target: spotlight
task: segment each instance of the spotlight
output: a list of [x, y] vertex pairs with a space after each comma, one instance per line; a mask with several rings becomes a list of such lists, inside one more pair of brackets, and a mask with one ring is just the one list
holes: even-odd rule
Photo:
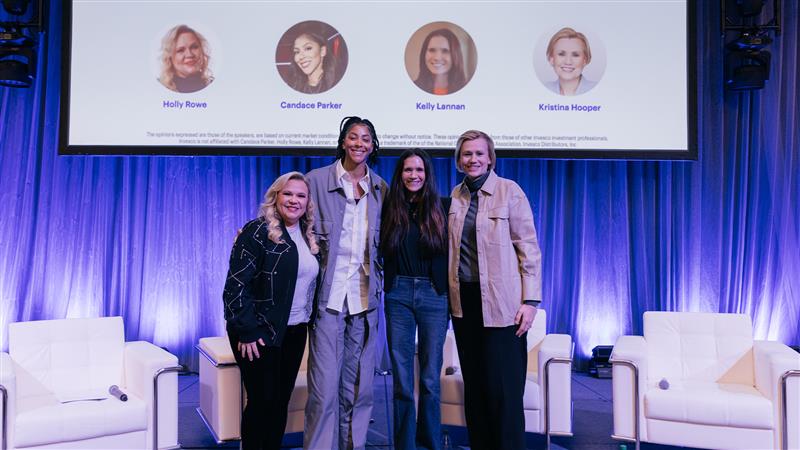
[[612, 378], [612, 366], [609, 360], [614, 347], [610, 345], [600, 345], [594, 347], [592, 350], [592, 357], [589, 362], [589, 373], [597, 378]]
[[33, 47], [33, 40], [22, 32], [20, 30], [19, 25], [13, 24], [10, 26], [2, 26], [6, 24], [0, 24], [0, 48], [15, 47]]
[[30, 72], [29, 64], [12, 59], [0, 59], [0, 86], [13, 87], [19, 87], [23, 88], [32, 86], [33, 81], [33, 77]]
[[762, 89], [769, 77], [771, 54], [765, 49], [774, 41], [770, 34], [774, 32], [776, 36], [780, 35], [781, 26], [779, 0], [772, 0], [772, 18], [762, 17], [762, 11], [768, 0], [721, 0], [721, 8], [722, 28], [726, 43], [727, 53], [725, 57], [724, 85], [728, 90], [737, 91]]
[[753, 29], [751, 30], [743, 31], [736, 39], [728, 43], [726, 46], [729, 50], [761, 50], [773, 42], [773, 39], [768, 35], [766, 30]]
[[725, 85], [727, 89], [739, 91], [746, 90], [755, 90], [764, 88], [765, 82], [769, 79], [770, 63], [771, 57], [770, 52], [754, 50], [746, 50], [742, 51], [733, 51], [728, 54], [725, 66]]
[[17, 15], [21, 15], [25, 14], [30, 3], [30, 0], [3, 0], [3, 6], [6, 11], [10, 14]]
[[29, 87], [32, 85], [35, 72], [36, 59], [33, 40], [14, 29], [8, 30], [0, 30], [0, 86], [15, 87]]

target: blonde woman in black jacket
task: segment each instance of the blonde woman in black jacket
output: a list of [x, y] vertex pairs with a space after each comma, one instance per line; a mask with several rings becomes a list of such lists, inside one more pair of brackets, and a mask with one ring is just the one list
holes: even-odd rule
[[291, 172], [279, 177], [267, 191], [259, 211], [259, 217], [244, 226], [233, 247], [223, 295], [228, 336], [247, 392], [248, 400], [242, 416], [241, 431], [242, 449], [279, 449], [286, 424], [288, 405], [305, 348], [308, 324], [313, 306], [319, 270], [319, 248], [312, 232], [314, 204], [309, 194], [309, 183], [300, 172]]

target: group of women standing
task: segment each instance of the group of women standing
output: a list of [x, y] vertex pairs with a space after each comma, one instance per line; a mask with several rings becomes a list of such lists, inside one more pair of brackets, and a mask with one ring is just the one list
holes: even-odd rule
[[[523, 190], [513, 181], [496, 176], [493, 139], [481, 131], [469, 130], [459, 138], [455, 153], [456, 167], [466, 175], [447, 198], [438, 194], [430, 156], [421, 149], [407, 150], [400, 156], [389, 186], [368, 167], [376, 158], [380, 143], [370, 121], [350, 116], [341, 123], [336, 162], [303, 175], [295, 172], [280, 176], [268, 190], [258, 218], [245, 225], [234, 246], [224, 293], [226, 326], [249, 399], [242, 418], [242, 448], [279, 449], [286, 422], [286, 410], [309, 333], [309, 363], [304, 449], [364, 448], [371, 412], [378, 302], [385, 291], [385, 312], [394, 386], [394, 444], [397, 449], [441, 449], [439, 382], [448, 316], [452, 317], [465, 389], [465, 414], [472, 449], [524, 449], [523, 393], [527, 362], [526, 337], [541, 297], [541, 260], [531, 209]], [[415, 333], [420, 368], [419, 405], [415, 412], [414, 396]]]

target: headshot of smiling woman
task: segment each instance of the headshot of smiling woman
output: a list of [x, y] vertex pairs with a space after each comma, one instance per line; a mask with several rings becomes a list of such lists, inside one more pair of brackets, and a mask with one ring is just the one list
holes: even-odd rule
[[337, 84], [342, 77], [347, 65], [347, 48], [345, 42], [336, 30], [326, 23], [317, 21], [305, 21], [295, 25], [285, 32], [279, 41], [276, 53], [276, 63], [279, 73], [283, 79], [292, 89], [305, 94], [316, 94], [328, 91]]
[[293, 52], [294, 89], [306, 93], [315, 93], [327, 91], [333, 84], [335, 77], [334, 58], [327, 58], [328, 52], [327, 41], [317, 34], [305, 32], [296, 37], [292, 48]]
[[161, 67], [159, 82], [170, 90], [182, 93], [189, 93], [198, 91], [209, 85], [214, 79], [209, 67], [210, 51], [208, 42], [200, 33], [188, 26], [182, 24], [176, 26], [169, 30], [162, 40], [161, 51]]
[[448, 95], [459, 91], [466, 86], [475, 72], [477, 64], [477, 54], [473, 40], [465, 30], [456, 24], [445, 22], [433, 22], [420, 27], [410, 38], [407, 44], [405, 54], [405, 62], [407, 73], [416, 86], [425, 92], [436, 95]]
[[419, 75], [415, 81], [416, 85], [427, 92], [439, 95], [446, 95], [457, 91], [464, 87], [466, 80], [461, 46], [458, 39], [452, 31], [443, 28], [432, 32], [424, 39], [419, 56]]
[[591, 63], [592, 57], [591, 49], [586, 35], [566, 26], [554, 34], [549, 41], [546, 52], [548, 62], [557, 76], [556, 80], [546, 83], [547, 88], [558, 94], [566, 96], [579, 95], [590, 91], [597, 83], [586, 78], [583, 73], [587, 65]]

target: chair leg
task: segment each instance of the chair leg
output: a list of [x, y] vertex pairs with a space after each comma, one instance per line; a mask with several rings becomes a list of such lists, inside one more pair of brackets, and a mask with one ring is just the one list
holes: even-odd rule
[[[567, 364], [571, 366], [572, 362], [571, 358], [554, 357], [547, 360], [545, 364], [543, 390], [544, 388], [545, 404], [545, 424], [546, 446], [548, 450], [551, 448], [551, 436], [556, 435], [550, 431], [550, 422], [549, 418], [550, 414], [549, 376], [550, 368], [551, 363], [560, 363]], [[558, 433], [558, 435], [566, 435], [571, 436], [571, 433]], [[572, 418], [570, 415], [570, 423], [572, 423]], [[572, 414], [572, 408], [570, 408], [570, 414]]]
[[393, 437], [391, 424], [392, 418], [390, 415], [388, 389], [386, 381], [388, 376], [392, 374], [391, 370], [381, 370], [377, 368], [375, 370], [375, 374], [383, 377], [384, 397], [384, 401], [386, 413], [387, 433], [387, 437], [389, 445], [392, 446], [393, 441]]
[[451, 439], [447, 430], [442, 430], [442, 444], [443, 450], [452, 450], [452, 444]]
[[613, 439], [623, 440], [631, 442], [635, 442], [635, 450], [640, 450], [640, 432], [639, 409], [640, 400], [639, 399], [639, 386], [638, 382], [639, 378], [639, 373], [638, 366], [631, 361], [625, 360], [610, 360], [610, 364], [619, 364], [631, 368], [634, 372], [633, 388], [634, 392], [633, 394], [634, 404], [634, 438], [612, 435]]
[[165, 373], [176, 372], [183, 372], [187, 369], [182, 365], [177, 365], [179, 366], [166, 367], [159, 369], [155, 374], [153, 380], [153, 450], [159, 450], [158, 443], [158, 380], [161, 375]]
[[7, 409], [8, 395], [6, 387], [0, 384], [0, 392], [2, 392], [2, 436], [0, 439], [2, 439], [2, 444], [0, 447], [3, 450], [7, 450]]
[[784, 450], [788, 450], [788, 419], [787, 415], [788, 413], [788, 402], [786, 392], [786, 386], [788, 378], [793, 377], [800, 377], [800, 370], [794, 368], [793, 370], [789, 370], [783, 373], [780, 378], [780, 396], [782, 400], [782, 432], [781, 430], [782, 439], [781, 448]]

